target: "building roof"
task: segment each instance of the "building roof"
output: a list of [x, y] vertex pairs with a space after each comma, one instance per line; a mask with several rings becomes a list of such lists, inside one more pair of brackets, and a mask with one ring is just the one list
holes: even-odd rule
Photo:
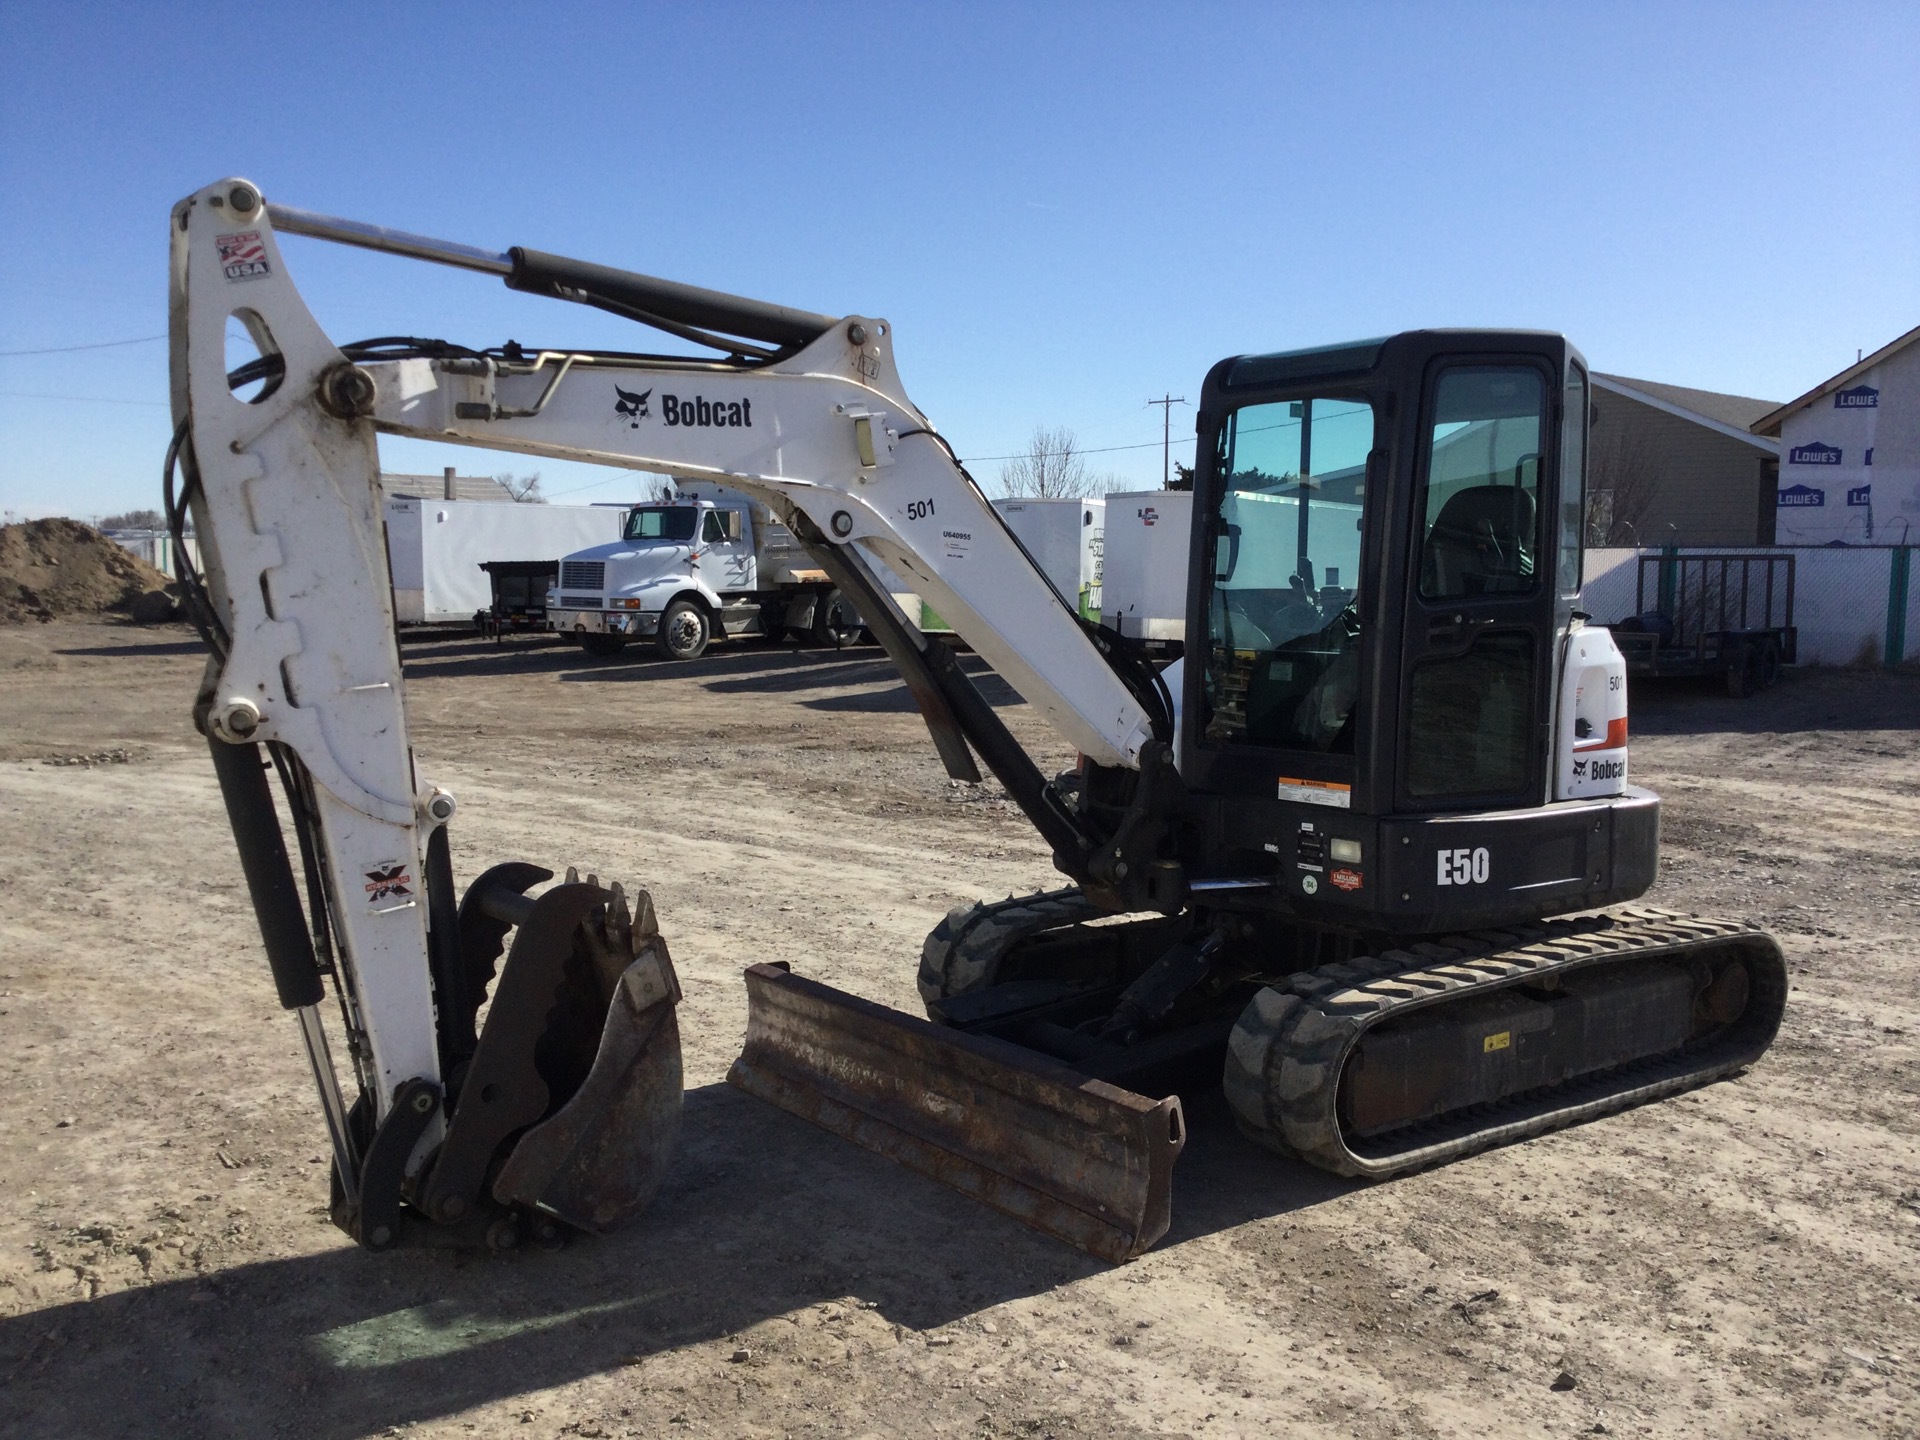
[[1621, 395], [1771, 453], [1778, 453], [1777, 441], [1760, 438], [1749, 429], [1755, 420], [1777, 406], [1777, 402], [1593, 372], [1596, 388]]
[[1750, 428], [1757, 419], [1775, 409], [1779, 402], [1716, 392], [1596, 372], [1595, 378], [1607, 380], [1624, 389], [1635, 391], [1724, 424], [1744, 429]]
[[[382, 472], [380, 479], [383, 500], [406, 496], [429, 500], [445, 499], [445, 476], [440, 474], [417, 475]], [[489, 477], [455, 476], [453, 499], [467, 501], [511, 502], [514, 498], [499, 482]]]
[[1799, 410], [1846, 386], [1857, 377], [1920, 340], [1920, 327], [1916, 327], [1797, 398], [1754, 420], [1750, 427], [1756, 434], [1778, 436], [1787, 417]]

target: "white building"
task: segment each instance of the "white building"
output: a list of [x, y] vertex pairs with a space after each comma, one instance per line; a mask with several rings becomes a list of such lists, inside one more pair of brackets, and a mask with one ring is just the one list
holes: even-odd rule
[[1752, 423], [1755, 435], [1778, 437], [1781, 443], [1776, 540], [1781, 545], [1920, 545], [1920, 328], [1915, 328], [1802, 396]]

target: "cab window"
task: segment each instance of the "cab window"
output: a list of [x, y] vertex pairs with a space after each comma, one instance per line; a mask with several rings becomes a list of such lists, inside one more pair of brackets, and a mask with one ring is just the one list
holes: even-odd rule
[[726, 542], [727, 536], [721, 515], [716, 511], [706, 511], [704, 518], [702, 532], [702, 541], [709, 544]]
[[1354, 600], [1359, 586], [1368, 457], [1374, 446], [1374, 413], [1365, 400], [1334, 396], [1318, 396], [1242, 407], [1228, 416], [1219, 437], [1216, 459], [1221, 495], [1209, 529], [1212, 545], [1205, 687], [1209, 708], [1205, 732], [1208, 742], [1352, 753], [1362, 622]]
[[628, 540], [654, 540], [691, 541], [695, 533], [699, 512], [688, 506], [642, 506], [629, 512], [623, 537]]
[[1426, 495], [1420, 577], [1421, 593], [1428, 598], [1526, 594], [1534, 590], [1546, 399], [1541, 373], [1529, 367], [1455, 367], [1439, 379], [1428, 446]]

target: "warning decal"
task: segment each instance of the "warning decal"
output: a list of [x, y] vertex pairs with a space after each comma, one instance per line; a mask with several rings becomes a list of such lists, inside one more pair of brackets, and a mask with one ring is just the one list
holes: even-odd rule
[[367, 901], [370, 906], [378, 906], [387, 901], [410, 902], [414, 899], [413, 883], [409, 863], [402, 859], [376, 864], [365, 872], [366, 880], [365, 888]]
[[1282, 776], [1278, 778], [1278, 799], [1340, 808], [1351, 808], [1351, 786], [1342, 783]]

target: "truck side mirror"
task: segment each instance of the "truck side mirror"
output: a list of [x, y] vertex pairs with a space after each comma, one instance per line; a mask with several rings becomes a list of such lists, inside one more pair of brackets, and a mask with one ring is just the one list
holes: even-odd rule
[[1224, 533], [1216, 537], [1214, 564], [1214, 580], [1219, 581], [1230, 580], [1237, 566], [1241, 535], [1241, 526], [1229, 524], [1224, 527]]

